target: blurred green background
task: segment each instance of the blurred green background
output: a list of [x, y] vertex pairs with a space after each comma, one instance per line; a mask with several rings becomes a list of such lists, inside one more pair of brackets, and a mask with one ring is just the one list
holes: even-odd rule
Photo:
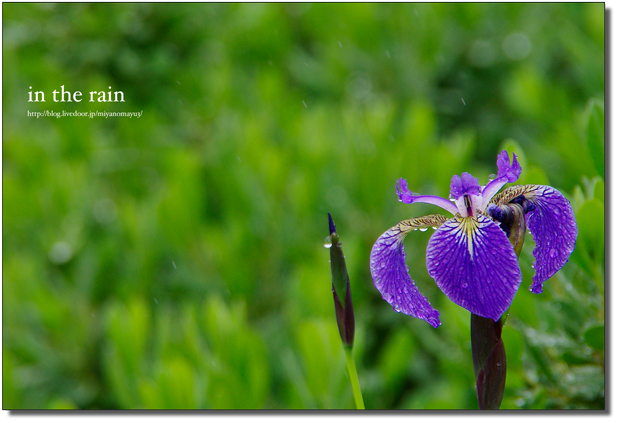
[[[519, 183], [549, 184], [561, 190], [573, 204], [579, 227], [578, 243], [569, 263], [546, 283], [543, 295], [530, 294], [534, 243], [529, 235], [520, 259], [524, 279], [510, 312], [503, 335], [508, 357], [508, 379], [502, 408], [604, 408], [604, 4], [8, 4], [4, 3], [3, 20], [3, 408], [352, 408], [354, 404], [334, 315], [328, 252], [322, 244], [328, 234], [327, 211], [334, 217], [349, 267], [357, 326], [354, 351], [366, 408], [477, 408], [467, 312], [448, 301], [425, 271], [425, 248], [432, 231], [407, 237], [406, 247], [411, 276], [439, 313], [443, 323], [437, 330], [422, 321], [393, 311], [373, 286], [369, 270], [370, 248], [381, 233], [402, 219], [443, 211], [428, 205], [399, 204], [393, 188], [398, 177], [407, 178], [411, 191], [448, 197], [450, 176], [466, 171], [483, 180], [495, 171], [496, 154], [504, 148], [517, 152], [524, 171]], [[125, 103], [53, 103], [50, 93], [62, 85], [69, 91], [123, 90]], [[142, 118], [27, 118], [27, 111], [143, 111]], [[46, 103], [28, 103], [29, 87], [46, 93]]]

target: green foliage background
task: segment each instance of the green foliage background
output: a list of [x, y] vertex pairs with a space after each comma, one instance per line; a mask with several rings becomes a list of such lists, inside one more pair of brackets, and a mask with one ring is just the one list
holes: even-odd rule
[[[3, 408], [352, 408], [353, 401], [334, 315], [327, 250], [321, 245], [328, 234], [327, 211], [334, 217], [347, 259], [357, 322], [355, 356], [367, 408], [476, 408], [468, 313], [442, 295], [425, 270], [425, 248], [432, 231], [411, 235], [406, 242], [410, 274], [441, 315], [443, 324], [435, 330], [423, 321], [394, 312], [372, 285], [368, 264], [371, 246], [381, 233], [401, 220], [438, 211], [431, 206], [399, 204], [393, 188], [398, 177], [406, 178], [412, 191], [447, 197], [451, 175], [467, 171], [482, 179], [495, 172], [496, 154], [504, 148], [517, 152], [524, 171], [519, 183], [550, 184], [572, 200], [580, 232], [571, 261], [546, 283], [543, 295], [530, 294], [533, 240], [528, 236], [521, 258], [523, 284], [514, 302], [503, 334], [508, 356], [508, 380], [502, 408], [604, 408], [604, 4], [577, 4], [3, 4]], [[62, 85], [69, 91], [124, 91], [125, 103], [53, 103], [50, 93]], [[141, 118], [33, 118], [26, 111], [144, 111]], [[46, 103], [28, 103], [29, 87], [46, 93]]]

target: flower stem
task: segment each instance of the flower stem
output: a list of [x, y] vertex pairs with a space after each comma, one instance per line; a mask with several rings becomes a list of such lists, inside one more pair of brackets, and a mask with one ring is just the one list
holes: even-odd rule
[[504, 344], [501, 338], [503, 323], [501, 318], [497, 323], [492, 319], [481, 317], [471, 313], [471, 336], [473, 361], [476, 378], [476, 387], [479, 409], [499, 409], [502, 401], [505, 387], [507, 369], [506, 364], [506, 354]]
[[352, 353], [352, 348], [344, 346], [345, 353], [347, 364], [348, 371], [351, 383], [355, 401], [356, 407], [358, 409], [365, 409], [362, 395], [360, 387], [357, 373], [354, 359]]

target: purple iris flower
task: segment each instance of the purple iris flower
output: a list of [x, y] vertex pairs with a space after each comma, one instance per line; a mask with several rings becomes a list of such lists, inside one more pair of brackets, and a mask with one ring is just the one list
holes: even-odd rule
[[[557, 189], [542, 185], [516, 185], [497, 193], [505, 184], [515, 182], [521, 174], [521, 168], [514, 153], [512, 163], [507, 152], [503, 150], [497, 159], [498, 174], [484, 186], [479, 186], [478, 179], [467, 173], [453, 176], [450, 186], [451, 200], [435, 196], [417, 194], [410, 192], [404, 179], [397, 180], [396, 189], [400, 201], [407, 203], [428, 203], [441, 207], [455, 216], [450, 218], [437, 214], [409, 219], [399, 223], [381, 235], [372, 248], [370, 266], [374, 284], [383, 297], [395, 310], [424, 320], [436, 328], [440, 325], [439, 313], [419, 291], [409, 276], [403, 241], [408, 232], [416, 230], [437, 229], [428, 242], [426, 254], [427, 271], [450, 300], [474, 314], [497, 321], [509, 307], [522, 281], [516, 248], [510, 237], [510, 218], [523, 219], [536, 244], [533, 253], [535, 274], [529, 291], [541, 294], [544, 282], [556, 273], [568, 260], [575, 246], [578, 231], [574, 214], [569, 202]], [[512, 215], [510, 211], [520, 205], [520, 212]]]

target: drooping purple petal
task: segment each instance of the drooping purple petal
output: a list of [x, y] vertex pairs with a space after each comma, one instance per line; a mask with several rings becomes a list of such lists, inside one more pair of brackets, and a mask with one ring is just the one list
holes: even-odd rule
[[543, 282], [555, 274], [568, 260], [575, 247], [578, 231], [574, 213], [569, 201], [556, 189], [548, 186], [538, 185], [516, 185], [508, 188], [500, 192], [492, 199], [493, 203], [500, 205], [516, 202], [524, 207], [527, 227], [532, 234], [536, 245], [533, 252], [535, 260], [534, 266], [535, 273], [530, 291], [534, 293], [542, 293]]
[[403, 243], [406, 234], [418, 228], [433, 226], [439, 226], [447, 220], [443, 215], [430, 215], [401, 222], [382, 234], [373, 246], [370, 259], [370, 268], [374, 285], [380, 292], [383, 299], [390, 303], [395, 311], [425, 320], [434, 327], [438, 327], [441, 323], [439, 319], [439, 312], [432, 307], [426, 297], [420, 293], [408, 273], [408, 267], [405, 261], [406, 256]]
[[477, 315], [498, 320], [510, 305], [517, 291], [522, 279], [517, 257], [507, 237], [500, 227], [487, 216], [479, 215], [474, 217], [450, 219], [433, 234], [427, 247], [427, 268], [430, 275], [448, 298], [458, 305]]
[[519, 177], [522, 170], [515, 153], [513, 153], [513, 157], [512, 166], [510, 163], [510, 159], [508, 154], [504, 149], [498, 156], [497, 162], [498, 172], [497, 177], [488, 183], [482, 191], [482, 199], [481, 203], [482, 207], [486, 207], [486, 206], [494, 195], [507, 183], [515, 182]]
[[528, 190], [523, 194], [525, 198], [533, 202], [535, 206], [534, 210], [526, 214], [526, 224], [533, 236], [536, 245], [533, 251], [535, 261], [534, 265], [535, 273], [530, 290], [534, 293], [542, 293], [543, 283], [557, 272], [568, 260], [575, 247], [578, 231], [575, 216], [569, 201], [557, 190], [549, 186], [537, 185], [528, 185]]
[[447, 199], [431, 195], [421, 195], [413, 193], [408, 190], [406, 179], [400, 178], [396, 184], [396, 192], [400, 201], [410, 204], [415, 203], [424, 203], [436, 205], [448, 211], [455, 215], [458, 211], [457, 207]]

